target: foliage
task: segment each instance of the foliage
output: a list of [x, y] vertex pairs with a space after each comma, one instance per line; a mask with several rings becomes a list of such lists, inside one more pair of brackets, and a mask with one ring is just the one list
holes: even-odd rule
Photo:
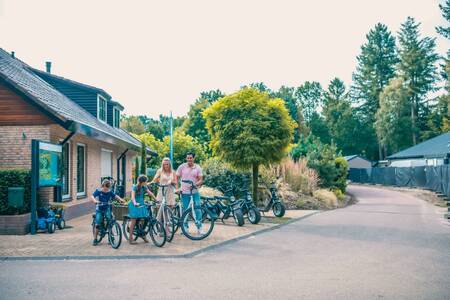
[[131, 133], [137, 134], [141, 134], [145, 132], [145, 127], [143, 123], [140, 120], [138, 116], [130, 116], [122, 115], [121, 122], [121, 128]]
[[[185, 162], [186, 154], [188, 152], [192, 152], [196, 154], [195, 159], [196, 163], [201, 164], [206, 157], [204, 146], [191, 136], [183, 132], [181, 128], [177, 128], [174, 132], [173, 137], [173, 160], [172, 164], [174, 169], [178, 168], [178, 166]], [[167, 149], [165, 153], [165, 157], [170, 155], [170, 150], [169, 146], [170, 142], [170, 137], [166, 136], [163, 140], [163, 144], [167, 145]]]
[[341, 191], [342, 193], [345, 192], [347, 185], [347, 176], [348, 178], [349, 165], [347, 161], [344, 157], [337, 157], [335, 160], [335, 166], [337, 170], [337, 176], [333, 185], [333, 187], [334, 187]]
[[339, 174], [335, 163], [336, 153], [337, 149], [336, 149], [335, 145], [320, 144], [315, 150], [308, 153], [307, 157], [308, 163], [308, 167], [313, 169], [317, 171], [319, 178], [319, 186], [326, 188], [330, 188], [335, 186], [335, 181]]
[[287, 149], [293, 136], [294, 122], [289, 115], [282, 99], [270, 97], [267, 93], [263, 93], [251, 88], [243, 88], [242, 90], [222, 98], [205, 110], [203, 114], [207, 121], [206, 125], [211, 136], [211, 147], [215, 155], [229, 163], [234, 167], [248, 170], [251, 166], [253, 173], [253, 197], [257, 200], [257, 191], [258, 169], [260, 165], [266, 165], [280, 161], [286, 154]]
[[384, 90], [380, 96], [380, 108], [377, 113], [375, 125], [378, 138], [381, 144], [393, 152], [395, 152], [408, 146], [412, 143], [411, 136], [411, 126], [405, 126], [405, 124], [410, 124], [410, 116], [408, 100], [408, 91], [402, 78], [397, 78], [392, 80]]
[[317, 151], [318, 145], [320, 145], [321, 144], [319, 140], [312, 135], [310, 135], [305, 138], [306, 137], [301, 137], [301, 138], [298, 143], [299, 144], [294, 145], [290, 153], [291, 156], [294, 161], [297, 161], [307, 156], [309, 152]]
[[165, 144], [150, 133], [146, 133], [136, 136], [136, 138], [137, 138], [146, 144], [151, 150], [155, 151], [159, 155], [156, 157], [151, 157], [147, 164], [148, 167], [152, 168], [156, 168], [156, 169], [160, 167], [161, 161], [164, 156], [167, 155], [168, 147], [170, 147], [165, 145]]
[[240, 192], [239, 193], [239, 189], [243, 188], [247, 188], [250, 181], [250, 173], [242, 173], [233, 168], [229, 165], [220, 161], [216, 158], [209, 158], [203, 163], [204, 183], [205, 185], [219, 190], [224, 192], [231, 188], [233, 189], [232, 192], [233, 195], [238, 196]]
[[338, 207], [338, 201], [337, 197], [332, 191], [325, 189], [320, 189], [313, 192], [313, 196], [320, 201], [324, 203], [327, 207], [331, 208], [335, 208]]
[[[450, 0], [446, 0], [445, 4], [444, 5], [440, 4], [439, 5], [440, 10], [442, 11], [442, 15], [448, 23], [449, 21], [450, 23]], [[447, 39], [450, 39], [450, 28], [449, 26], [445, 27], [443, 26], [439, 26], [437, 27], [436, 28], [437, 32]]]
[[379, 109], [379, 96], [384, 88], [395, 75], [395, 66], [399, 61], [394, 38], [386, 25], [379, 23], [366, 35], [367, 42], [361, 46], [361, 54], [357, 57], [358, 63], [357, 69], [353, 75], [353, 81], [352, 92], [354, 100], [360, 103], [359, 109], [359, 118], [367, 129], [364, 137], [361, 138], [370, 141], [364, 149], [371, 159], [377, 158], [382, 159], [383, 155], [381, 148], [376, 146], [380, 144], [376, 139], [374, 124], [376, 111]]
[[306, 195], [311, 195], [313, 191], [317, 189], [319, 179], [316, 171], [308, 167], [306, 159], [302, 159], [298, 161], [295, 161], [289, 158], [285, 158], [280, 164], [272, 165], [265, 167], [261, 170], [263, 177], [271, 179], [264, 183], [267, 185], [273, 183], [274, 179], [281, 178], [283, 182], [287, 183], [292, 191], [299, 192]]
[[147, 155], [147, 147], [144, 141], [141, 140], [141, 159], [140, 170], [140, 174], [146, 174], [147, 168], [147, 159], [146, 161]]
[[426, 116], [429, 111], [426, 105], [426, 97], [428, 93], [435, 90], [435, 84], [437, 80], [437, 68], [435, 64], [439, 57], [435, 51], [435, 39], [427, 37], [420, 39], [419, 28], [420, 23], [416, 23], [413, 18], [408, 17], [405, 23], [401, 24], [401, 29], [399, 33], [399, 41], [400, 45], [399, 50], [400, 58], [400, 62], [398, 67], [400, 75], [404, 81], [407, 91], [407, 98], [409, 103], [411, 114], [410, 125], [411, 127], [412, 145], [419, 143], [419, 131], [426, 129]]
[[[22, 214], [30, 212], [31, 190], [31, 174], [29, 170], [13, 169], [11, 170], [0, 170], [0, 215], [9, 215]], [[24, 187], [24, 206], [20, 208], [15, 208], [8, 205], [8, 187]], [[38, 202], [38, 207], [40, 206]]]
[[303, 116], [308, 124], [311, 120], [313, 115], [318, 107], [322, 104], [324, 92], [320, 84], [320, 83], [314, 81], [312, 82], [307, 81], [296, 89], [295, 94], [298, 100], [298, 102], [302, 110]]
[[138, 178], [140, 174], [139, 158], [137, 155], [135, 158], [135, 163], [134, 161], [135, 166], [134, 171], [134, 176], [133, 180], [135, 184], [137, 182], [137, 178]]

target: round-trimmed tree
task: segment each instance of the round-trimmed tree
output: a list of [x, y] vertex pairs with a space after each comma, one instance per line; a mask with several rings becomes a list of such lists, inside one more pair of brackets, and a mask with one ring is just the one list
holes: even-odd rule
[[282, 99], [270, 97], [268, 93], [259, 92], [255, 89], [246, 87], [233, 94], [223, 97], [203, 112], [211, 139], [210, 147], [215, 155], [239, 169], [252, 170], [253, 186], [253, 199], [257, 200], [258, 184], [258, 173], [260, 165], [266, 165], [280, 161], [286, 154], [290, 143], [293, 137], [293, 131], [296, 125], [290, 116]]

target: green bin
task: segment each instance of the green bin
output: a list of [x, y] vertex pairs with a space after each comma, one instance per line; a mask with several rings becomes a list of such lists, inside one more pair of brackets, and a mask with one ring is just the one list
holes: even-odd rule
[[24, 187], [8, 187], [8, 205], [13, 207], [18, 208], [23, 207], [24, 203]]

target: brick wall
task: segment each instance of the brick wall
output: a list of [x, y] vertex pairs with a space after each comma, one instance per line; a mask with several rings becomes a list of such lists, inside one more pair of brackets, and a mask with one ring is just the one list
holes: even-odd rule
[[50, 127], [47, 125], [40, 126], [0, 126], [0, 169], [31, 169], [31, 139], [37, 139], [45, 141], [50, 141]]

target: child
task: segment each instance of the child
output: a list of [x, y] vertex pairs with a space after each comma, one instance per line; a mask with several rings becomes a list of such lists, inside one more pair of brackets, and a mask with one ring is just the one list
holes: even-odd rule
[[[147, 184], [148, 178], [144, 175], [140, 175], [137, 180], [137, 184], [132, 187], [131, 200], [129, 203], [128, 214], [130, 218], [129, 233], [129, 244], [137, 244], [133, 237], [134, 227], [138, 218], [144, 218], [148, 217], [148, 213], [149, 213], [144, 201], [144, 194], [147, 193], [152, 199], [156, 200], [155, 195], [148, 189]], [[144, 235], [143, 240], [148, 243], [147, 239]]]
[[103, 222], [103, 218], [111, 218], [111, 201], [115, 199], [119, 200], [120, 202], [124, 203], [124, 200], [114, 193], [110, 189], [111, 184], [109, 180], [105, 179], [102, 183], [101, 189], [96, 189], [96, 191], [92, 194], [91, 199], [96, 205], [96, 213], [95, 220], [96, 226], [94, 231], [94, 235], [93, 246], [99, 245], [97, 238], [100, 224]]

